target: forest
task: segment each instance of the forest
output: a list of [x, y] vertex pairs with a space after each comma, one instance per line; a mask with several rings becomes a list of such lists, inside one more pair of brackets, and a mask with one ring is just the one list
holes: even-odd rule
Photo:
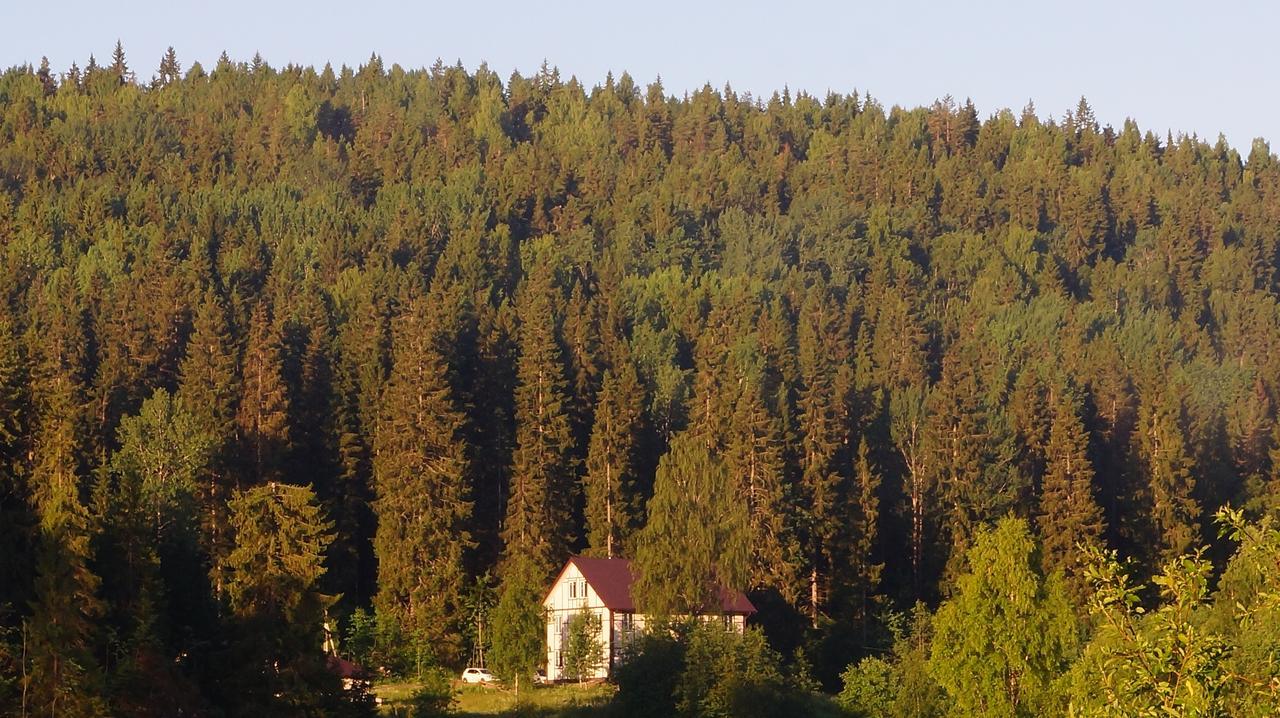
[[[571, 554], [635, 558], [638, 601], [657, 615], [686, 615], [713, 605], [716, 585], [743, 588], [759, 610], [741, 646], [698, 635], [679, 645], [691, 665], [725, 665], [722, 677], [673, 688], [679, 715], [758, 715], [765, 689], [832, 695], [843, 712], [868, 716], [1273, 716], [1280, 708], [1280, 290], [1280, 161], [1261, 138], [1249, 147], [1098, 122], [1086, 100], [1060, 115], [980, 109], [947, 96], [926, 107], [886, 107], [866, 93], [753, 95], [708, 86], [680, 97], [624, 74], [583, 82], [547, 65], [528, 77], [442, 64], [409, 70], [373, 56], [361, 67], [272, 67], [261, 57], [184, 66], [175, 51], [143, 63], [118, 44], [112, 57], [65, 70], [18, 65], [0, 74], [0, 715], [370, 715], [369, 699], [342, 691], [321, 647], [398, 674], [465, 667], [481, 649], [519, 673], [520, 617]], [[621, 674], [618, 711], [639, 705]], [[660, 644], [632, 669], [662, 667]]]

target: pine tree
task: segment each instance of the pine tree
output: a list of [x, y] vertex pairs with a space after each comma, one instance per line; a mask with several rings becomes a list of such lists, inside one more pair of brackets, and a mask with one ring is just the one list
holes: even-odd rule
[[1094, 497], [1094, 471], [1088, 455], [1088, 439], [1078, 414], [1077, 404], [1068, 387], [1058, 389], [1046, 451], [1047, 465], [1042, 483], [1037, 524], [1043, 549], [1046, 571], [1062, 571], [1068, 578], [1069, 584], [1078, 597], [1083, 586], [1079, 582], [1083, 547], [1102, 547], [1103, 518]]
[[282, 373], [280, 337], [265, 302], [259, 302], [254, 309], [248, 330], [248, 342], [243, 355], [241, 395], [235, 420], [236, 431], [243, 462], [242, 477], [252, 486], [279, 479], [284, 455], [289, 445], [288, 396]]
[[454, 404], [449, 379], [450, 370], [442, 356], [440, 331], [432, 322], [433, 308], [420, 299], [411, 304], [396, 326], [392, 372], [384, 391], [382, 414], [374, 441], [374, 508], [378, 521], [374, 544], [378, 565], [378, 593], [374, 602], [380, 615], [394, 617], [405, 631], [439, 650], [438, 660], [457, 661], [462, 601], [466, 580], [463, 558], [472, 545], [470, 534], [469, 465], [463, 441], [465, 420]]
[[641, 430], [643, 390], [633, 364], [624, 358], [614, 369], [605, 371], [602, 388], [598, 396], [584, 479], [587, 537], [591, 553], [611, 558], [624, 554], [635, 527], [638, 510], [635, 493], [636, 469], [636, 441]]
[[573, 442], [564, 372], [563, 354], [556, 334], [555, 305], [552, 298], [553, 289], [548, 271], [530, 278], [526, 283], [520, 307], [520, 351], [516, 397], [516, 448], [512, 470], [510, 490], [502, 536], [505, 548], [505, 562], [516, 554], [528, 555], [542, 571], [549, 573], [567, 553], [573, 531], [571, 503], [574, 484]]
[[651, 616], [676, 616], [719, 612], [721, 590], [741, 590], [749, 579], [750, 551], [746, 507], [735, 497], [731, 478], [724, 461], [709, 452], [700, 436], [686, 432], [675, 437], [658, 467], [653, 496], [648, 505], [648, 521], [638, 536], [634, 565], [637, 575], [633, 590], [638, 609]]

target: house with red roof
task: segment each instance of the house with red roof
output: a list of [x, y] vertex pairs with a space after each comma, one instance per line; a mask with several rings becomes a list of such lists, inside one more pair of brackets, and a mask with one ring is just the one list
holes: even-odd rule
[[[564, 672], [563, 647], [568, 643], [568, 624], [573, 615], [586, 611], [595, 614], [600, 632], [601, 657], [596, 672], [588, 678], [607, 678], [612, 669], [623, 659], [630, 644], [645, 629], [646, 615], [637, 612], [632, 593], [634, 578], [631, 560], [619, 558], [594, 558], [575, 556], [569, 559], [549, 589], [543, 601], [547, 623], [547, 656], [546, 677], [551, 681], [577, 678]], [[706, 618], [722, 620], [727, 630], [744, 631], [746, 618], [755, 612], [755, 608], [742, 592], [721, 590], [721, 614]]]

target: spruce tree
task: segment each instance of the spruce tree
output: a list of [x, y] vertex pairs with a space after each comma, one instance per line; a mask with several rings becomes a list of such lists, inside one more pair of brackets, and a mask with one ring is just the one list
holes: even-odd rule
[[254, 308], [248, 331], [248, 341], [243, 354], [241, 392], [235, 423], [242, 464], [242, 478], [252, 486], [280, 479], [284, 455], [289, 445], [288, 394], [283, 378], [280, 336], [265, 302], [259, 302]]
[[383, 406], [374, 441], [374, 510], [378, 520], [373, 546], [378, 562], [378, 592], [374, 602], [379, 614], [395, 618], [405, 632], [437, 649], [439, 660], [453, 661], [458, 658], [462, 599], [467, 579], [464, 568], [465, 553], [472, 547], [470, 536], [469, 464], [463, 441], [465, 418], [455, 405], [449, 380], [450, 370], [442, 356], [441, 333], [433, 321], [433, 307], [419, 299], [410, 305], [395, 328], [393, 369], [383, 394]]
[[855, 609], [863, 621], [869, 617], [871, 596], [879, 589], [880, 579], [884, 564], [873, 563], [879, 537], [881, 477], [871, 459], [869, 446], [865, 437], [860, 440], [854, 470], [855, 499], [851, 502], [852, 513], [849, 519], [849, 529], [852, 536], [850, 551], [852, 582], [857, 593]]
[[236, 407], [240, 391], [234, 330], [228, 319], [225, 308], [216, 293], [208, 291], [195, 311], [191, 335], [186, 346], [186, 354], [180, 366], [179, 392], [187, 406], [203, 429], [214, 437], [220, 449], [230, 443], [235, 431]]
[[521, 325], [516, 397], [516, 447], [511, 477], [511, 484], [502, 536], [506, 561], [516, 554], [528, 555], [544, 573], [548, 573], [566, 556], [574, 530], [571, 524], [574, 483], [573, 442], [565, 379], [563, 355], [556, 331], [556, 315], [550, 271], [545, 270], [527, 280], [519, 308]]
[[31, 479], [33, 505], [39, 520], [40, 539], [35, 568], [34, 598], [28, 623], [31, 669], [29, 706], [36, 712], [52, 715], [87, 716], [102, 714], [103, 675], [96, 659], [99, 638], [96, 621], [104, 614], [98, 593], [100, 578], [90, 569], [92, 524], [82, 500], [81, 441], [83, 434], [83, 388], [78, 380], [82, 335], [72, 316], [60, 315], [41, 339], [42, 356], [34, 381], [40, 408], [39, 428], [33, 449], [35, 458]]
[[647, 507], [648, 521], [637, 537], [634, 595], [638, 610], [652, 616], [665, 617], [719, 612], [721, 590], [742, 590], [749, 579], [750, 550], [746, 507], [734, 495], [732, 479], [723, 460], [709, 451], [701, 437], [685, 432], [672, 439], [670, 451], [659, 462], [653, 496]]
[[1070, 586], [1079, 598], [1082, 587], [1079, 578], [1083, 560], [1082, 547], [1102, 547], [1103, 518], [1094, 496], [1094, 471], [1088, 455], [1088, 439], [1078, 414], [1077, 404], [1068, 388], [1064, 387], [1057, 391], [1046, 450], [1047, 465], [1041, 487], [1038, 521], [1046, 571], [1061, 571], [1068, 576]]
[[313, 492], [305, 487], [273, 482], [236, 493], [229, 502], [230, 523], [234, 533], [234, 548], [226, 557], [222, 572], [228, 576], [227, 593], [234, 623], [228, 667], [234, 685], [225, 697], [233, 715], [322, 715], [331, 713], [340, 701], [340, 687], [336, 677], [326, 669], [322, 646], [323, 623], [334, 598], [320, 593], [319, 586], [324, 573], [324, 554], [331, 540], [332, 525], [325, 519]]
[[1143, 406], [1140, 415], [1138, 448], [1141, 466], [1148, 484], [1147, 495], [1150, 513], [1150, 526], [1153, 532], [1155, 556], [1161, 563], [1184, 554], [1199, 542], [1201, 508], [1194, 497], [1195, 483], [1192, 460], [1188, 453], [1177, 413], [1158, 400]]
[[[194, 313], [192, 332], [186, 347], [186, 354], [179, 367], [180, 376], [178, 395], [191, 414], [199, 431], [209, 436], [212, 442], [210, 462], [202, 476], [199, 494], [201, 508], [202, 540], [206, 553], [216, 562], [230, 550], [225, 502], [240, 484], [240, 474], [232, 457], [236, 430], [236, 413], [241, 387], [234, 330], [228, 320], [226, 311], [216, 293], [208, 291]], [[221, 595], [222, 577], [214, 572], [214, 594]]]
[[174, 48], [170, 46], [163, 57], [159, 66], [158, 73], [158, 80], [161, 87], [168, 86], [177, 82], [181, 79], [181, 67], [178, 61]]
[[493, 628], [492, 647], [489, 654], [492, 667], [497, 676], [513, 686], [518, 704], [521, 685], [530, 685], [535, 671], [544, 663], [546, 656], [544, 641], [546, 625], [540, 601], [545, 588], [542, 569], [529, 555], [517, 554], [510, 557], [505, 567], [497, 603], [490, 616]]
[[[30, 502], [28, 480], [28, 454], [30, 443], [30, 403], [28, 366], [6, 313], [0, 310], [0, 574], [9, 578], [0, 584], [0, 605], [18, 606], [26, 603], [29, 598], [32, 556], [36, 535], [35, 519]], [[8, 622], [0, 619], [0, 627]]]
[[625, 358], [618, 366], [604, 373], [602, 388], [598, 396], [584, 479], [586, 502], [585, 514], [588, 544], [592, 554], [612, 558], [625, 553], [637, 520], [636, 489], [636, 445], [641, 429], [643, 390], [633, 364]]
[[730, 430], [724, 438], [723, 458], [729, 473], [734, 499], [745, 509], [747, 521], [746, 529], [750, 548], [750, 568], [747, 589], [775, 589], [788, 601], [796, 601], [799, 578], [796, 574], [794, 556], [797, 550], [788, 517], [795, 509], [787, 495], [787, 482], [780, 423], [768, 408], [762, 395], [763, 387], [760, 377], [746, 376], [738, 382], [739, 393], [730, 421]]
[[852, 377], [848, 373], [849, 349], [847, 331], [841, 326], [839, 316], [821, 290], [814, 289], [806, 296], [799, 321], [798, 336], [802, 387], [799, 398], [800, 417], [799, 426], [802, 436], [800, 488], [805, 514], [803, 521], [804, 552], [808, 563], [807, 611], [814, 626], [832, 598], [833, 574], [848, 550], [844, 531], [848, 493], [850, 416], [846, 413]]
[[113, 75], [118, 78], [120, 84], [126, 84], [132, 81], [132, 75], [126, 62], [125, 55], [121, 41], [118, 39], [112, 54], [112, 64], [110, 70]]

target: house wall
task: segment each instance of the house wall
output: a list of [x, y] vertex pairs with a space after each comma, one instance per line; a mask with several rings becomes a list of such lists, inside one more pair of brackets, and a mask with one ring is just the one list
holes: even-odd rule
[[[568, 639], [567, 622], [572, 616], [584, 609], [596, 614], [600, 628], [601, 657], [596, 670], [588, 678], [606, 679], [614, 666], [624, 659], [629, 643], [646, 630], [647, 619], [644, 614], [611, 611], [587, 582], [577, 566], [570, 562], [553, 585], [544, 602], [546, 621], [546, 677], [552, 681], [576, 680], [576, 676], [568, 675], [563, 671], [562, 652]], [[740, 633], [744, 632], [746, 616], [742, 614], [700, 616], [699, 620], [723, 623], [725, 628]]]
[[563, 673], [562, 651], [567, 641], [567, 623], [570, 617], [585, 609], [596, 614], [600, 628], [601, 653], [598, 668], [589, 678], [606, 678], [609, 672], [612, 640], [613, 615], [593, 589], [587, 583], [575, 564], [570, 563], [550, 590], [544, 605], [546, 612], [546, 637], [547, 655], [546, 675], [551, 681], [577, 679]]

